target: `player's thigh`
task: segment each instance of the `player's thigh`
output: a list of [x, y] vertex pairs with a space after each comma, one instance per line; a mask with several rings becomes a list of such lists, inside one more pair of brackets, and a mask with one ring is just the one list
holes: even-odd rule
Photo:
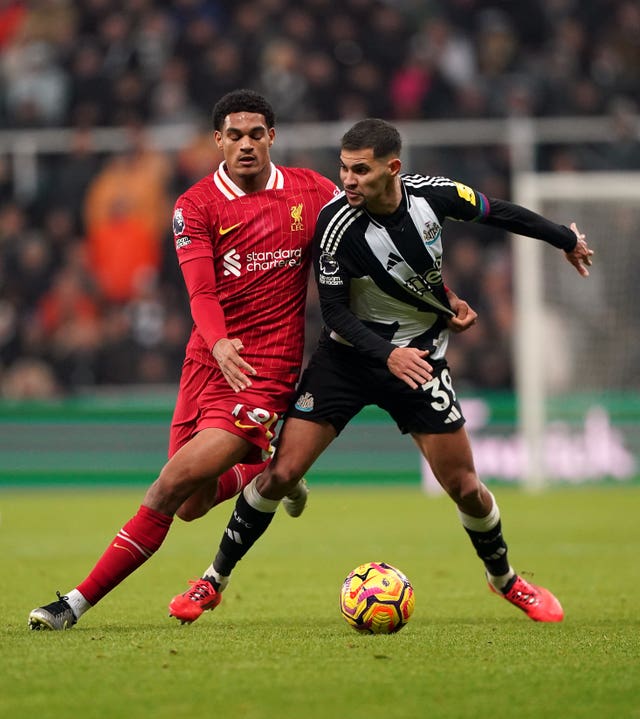
[[472, 451], [468, 436], [464, 427], [460, 427], [451, 433], [412, 433], [413, 438], [425, 458], [428, 462], [437, 480], [447, 491], [456, 493], [460, 492], [471, 491], [479, 481], [475, 471]]
[[221, 473], [240, 461], [252, 447], [251, 443], [241, 437], [217, 428], [212, 428], [201, 431], [179, 449], [166, 463], [155, 482], [150, 486], [145, 495], [144, 504], [158, 511], [171, 515], [175, 513], [185, 500], [207, 484], [213, 484]]
[[270, 476], [277, 477], [280, 482], [287, 482], [299, 479], [308, 471], [317, 459], [333, 440], [336, 436], [336, 431], [332, 425], [325, 421], [312, 421], [290, 417], [285, 422], [279, 437], [276, 453], [267, 471]]
[[211, 481], [244, 458], [253, 446], [247, 439], [220, 428], [207, 428], [200, 431], [177, 451], [166, 464], [160, 475], [160, 480], [169, 486], [180, 485], [191, 486], [194, 490], [204, 482]]

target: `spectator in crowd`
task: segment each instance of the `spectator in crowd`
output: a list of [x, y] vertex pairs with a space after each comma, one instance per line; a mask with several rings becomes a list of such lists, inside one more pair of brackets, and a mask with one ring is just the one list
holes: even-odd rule
[[50, 164], [48, 173], [40, 193], [39, 203], [43, 208], [44, 216], [56, 210], [61, 221], [61, 214], [68, 214], [73, 225], [66, 230], [81, 227], [83, 220], [83, 198], [87, 189], [94, 181], [100, 170], [101, 164], [88, 129], [81, 127], [73, 130], [69, 151], [63, 155], [55, 157]]
[[31, 340], [33, 348], [36, 352], [39, 345], [47, 348], [46, 356], [51, 362], [62, 385], [68, 388], [77, 385], [90, 385], [95, 381], [94, 370], [94, 358], [101, 341], [100, 330], [100, 309], [91, 287], [87, 285], [85, 275], [71, 264], [60, 269], [54, 276], [50, 290], [42, 297], [34, 323], [35, 331], [40, 331], [40, 336], [33, 334]]
[[5, 73], [5, 103], [9, 122], [18, 127], [42, 127], [58, 125], [64, 122], [69, 90], [69, 78], [55, 62], [50, 45], [44, 41], [26, 43], [20, 46], [15, 46], [4, 57]]
[[135, 122], [127, 126], [127, 147], [121, 154], [111, 158], [93, 179], [87, 190], [84, 207], [85, 211], [85, 230], [90, 233], [113, 214], [114, 206], [118, 205], [120, 210], [126, 207], [126, 214], [135, 217], [143, 222], [159, 244], [166, 233], [170, 206], [167, 189], [171, 169], [166, 156], [150, 147], [144, 127]]
[[126, 196], [112, 198], [107, 208], [107, 214], [93, 222], [87, 234], [87, 243], [89, 268], [103, 297], [109, 302], [124, 303], [131, 300], [142, 277], [158, 271], [161, 259], [161, 249], [158, 240], [149, 224], [141, 214], [132, 211], [130, 203]]

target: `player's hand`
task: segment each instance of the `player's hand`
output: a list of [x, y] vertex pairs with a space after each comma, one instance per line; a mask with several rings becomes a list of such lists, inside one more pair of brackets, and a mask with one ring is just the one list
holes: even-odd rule
[[577, 244], [571, 252], [565, 252], [566, 258], [577, 270], [584, 278], [590, 275], [587, 267], [592, 265], [592, 258], [594, 251], [588, 247], [584, 234], [581, 234], [574, 221], [570, 226], [577, 238]]
[[242, 341], [238, 338], [229, 339], [223, 338], [216, 342], [212, 350], [212, 354], [218, 363], [224, 377], [232, 389], [236, 392], [246, 389], [252, 385], [251, 381], [247, 375], [256, 375], [256, 370], [243, 359], [240, 355], [244, 348]]
[[429, 353], [428, 351], [410, 347], [397, 347], [391, 353], [387, 359], [387, 365], [392, 374], [402, 380], [413, 389], [415, 389], [432, 379], [432, 367], [425, 358]]
[[476, 323], [478, 315], [465, 300], [460, 299], [449, 287], [446, 290], [449, 303], [456, 316], [449, 318], [447, 323], [450, 330], [455, 333], [459, 333], [466, 330]]

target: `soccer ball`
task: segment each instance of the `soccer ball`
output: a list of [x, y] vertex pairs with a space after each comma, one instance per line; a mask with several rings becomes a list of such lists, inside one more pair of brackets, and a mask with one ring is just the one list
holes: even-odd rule
[[344, 580], [340, 593], [340, 607], [342, 615], [349, 625], [361, 632], [375, 634], [390, 634], [398, 631], [407, 623], [413, 612], [415, 604], [415, 598], [412, 585], [403, 573], [391, 565], [381, 562], [373, 562], [357, 566]]

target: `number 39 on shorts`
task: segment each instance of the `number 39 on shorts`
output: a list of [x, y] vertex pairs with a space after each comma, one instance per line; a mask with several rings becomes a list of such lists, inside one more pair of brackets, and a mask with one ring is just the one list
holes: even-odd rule
[[429, 393], [433, 399], [430, 406], [437, 411], [443, 411], [448, 410], [452, 403], [456, 400], [456, 396], [448, 369], [444, 368], [438, 377], [437, 375], [421, 386], [422, 390]]

